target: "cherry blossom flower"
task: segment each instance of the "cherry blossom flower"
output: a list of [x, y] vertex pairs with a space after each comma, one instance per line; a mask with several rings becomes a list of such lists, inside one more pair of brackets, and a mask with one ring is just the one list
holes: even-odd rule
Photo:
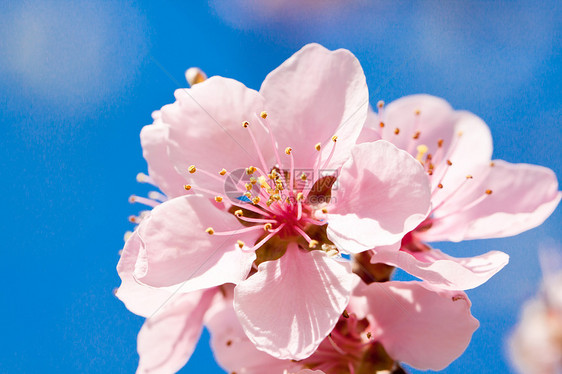
[[154, 114], [154, 123], [144, 128], [141, 134], [144, 155], [149, 165], [149, 177], [170, 198], [154, 208], [129, 239], [139, 245], [131, 276], [135, 282], [163, 291], [190, 294], [226, 284], [234, 284], [234, 306], [242, 327], [249, 338], [259, 349], [281, 358], [302, 359], [311, 355], [337, 322], [358, 279], [352, 272], [350, 263], [338, 260], [338, 252], [355, 253], [395, 243], [421, 223], [429, 210], [430, 189], [422, 166], [410, 155], [385, 141], [355, 145], [368, 113], [368, 96], [363, 71], [354, 56], [346, 50], [331, 51], [314, 44], [305, 47], [267, 76], [259, 92], [229, 78], [213, 77], [188, 89], [175, 91], [176, 101]]
[[[538, 226], [553, 212], [561, 198], [556, 177], [550, 169], [529, 164], [513, 164], [500, 160], [492, 160], [492, 141], [490, 132], [486, 124], [474, 114], [464, 111], [455, 111], [445, 100], [427, 95], [413, 95], [396, 100], [385, 107], [381, 101], [378, 105], [378, 113], [371, 111], [359, 141], [370, 142], [380, 139], [387, 140], [414, 156], [423, 165], [432, 186], [432, 208], [426, 219], [394, 246], [378, 249], [371, 260], [399, 267], [418, 277], [444, 289], [459, 290], [473, 288], [483, 283], [508, 263], [508, 256], [502, 252], [494, 251], [475, 257], [456, 259], [436, 250], [429, 251], [428, 241], [458, 241], [470, 239], [496, 238], [514, 235]], [[387, 250], [398, 246], [402, 247], [400, 252]]]
[[437, 290], [422, 282], [383, 282], [385, 283], [359, 284], [355, 290], [349, 305], [331, 333], [311, 356], [299, 361], [278, 359], [257, 350], [245, 334], [239, 323], [228, 296], [217, 295], [218, 299], [205, 317], [205, 322], [211, 333], [211, 343], [217, 362], [229, 372], [248, 374], [270, 373], [279, 374], [307, 369], [316, 370], [327, 374], [348, 373], [401, 372], [397, 360], [419, 369], [443, 370], [466, 349], [473, 333], [478, 327], [478, 322], [470, 313], [470, 301], [462, 291], [451, 291]]
[[510, 356], [515, 367], [520, 373], [537, 374], [556, 374], [562, 372], [562, 294], [561, 290], [562, 282], [562, 256], [559, 251], [553, 248], [548, 251], [539, 252], [541, 261], [541, 267], [543, 271], [543, 281], [540, 292], [537, 296], [526, 302], [523, 307], [521, 317], [509, 340]]

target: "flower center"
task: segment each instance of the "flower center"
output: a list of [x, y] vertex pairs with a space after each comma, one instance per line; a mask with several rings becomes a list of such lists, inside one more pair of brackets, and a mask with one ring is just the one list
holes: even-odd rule
[[[234, 235], [244, 232], [256, 230], [265, 231], [254, 244], [248, 247], [242, 242], [238, 242], [242, 250], [255, 251], [259, 249], [275, 237], [273, 244], [283, 249], [289, 242], [297, 242], [303, 250], [324, 250], [330, 254], [339, 253], [331, 241], [327, 239], [325, 217], [331, 194], [331, 189], [336, 180], [334, 175], [321, 175], [322, 170], [332, 158], [338, 137], [333, 136], [331, 140], [331, 150], [326, 160], [321, 164], [322, 144], [318, 143], [313, 147], [319, 152], [314, 170], [302, 171], [295, 168], [294, 150], [289, 146], [281, 153], [278, 148], [267, 119], [267, 113], [263, 112], [255, 118], [262, 124], [257, 128], [267, 130], [277, 163], [272, 167], [268, 167], [255, 136], [253, 126], [247, 121], [242, 122], [242, 127], [247, 129], [256, 151], [261, 167], [251, 165], [229, 173], [223, 168], [216, 175], [192, 165], [186, 170], [191, 174], [202, 173], [223, 183], [230, 205], [228, 211], [237, 217], [244, 228], [225, 232], [217, 232], [210, 226], [205, 231], [211, 235]], [[226, 204], [224, 195], [199, 186], [185, 185], [185, 190], [212, 195], [217, 204]], [[277, 248], [275, 255], [263, 254], [261, 259], [280, 258]], [[289, 159], [287, 165], [283, 166], [281, 155]], [[267, 252], [271, 250], [266, 246], [262, 252]]]

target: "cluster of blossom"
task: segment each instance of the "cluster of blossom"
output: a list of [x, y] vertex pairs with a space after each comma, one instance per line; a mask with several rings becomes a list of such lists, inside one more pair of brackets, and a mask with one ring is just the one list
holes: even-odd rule
[[[471, 304], [464, 291], [481, 285], [507, 264], [508, 255], [495, 251], [468, 258], [455, 258], [429, 246], [428, 242], [500, 237], [517, 234], [541, 224], [555, 209], [561, 197], [555, 174], [543, 167], [492, 160], [492, 141], [488, 127], [478, 116], [454, 109], [444, 100], [426, 95], [409, 96], [386, 105], [379, 101], [375, 112], [370, 106], [365, 76], [357, 59], [347, 50], [330, 51], [315, 43], [304, 47], [267, 76], [258, 92], [234, 80], [189, 71], [192, 88], [175, 91], [176, 101], [153, 114], [154, 123], [143, 128], [140, 137], [149, 173], [138, 178], [161, 189], [145, 198], [132, 195], [131, 200], [154, 208], [130, 219], [139, 225], [128, 236], [117, 269], [123, 282], [116, 293], [130, 311], [147, 318], [138, 336], [139, 373], [166, 373], [178, 371], [190, 358], [204, 325], [210, 330], [212, 348], [218, 363], [231, 373], [402, 373], [401, 362], [419, 369], [441, 370], [463, 353], [479, 323], [470, 313]], [[391, 281], [394, 268], [402, 269], [420, 281]]]
[[510, 339], [510, 350], [512, 361], [518, 372], [526, 374], [557, 374], [562, 373], [562, 258], [559, 252], [554, 251], [542, 252], [543, 283], [539, 294], [534, 298], [526, 302], [522, 310], [521, 319]]

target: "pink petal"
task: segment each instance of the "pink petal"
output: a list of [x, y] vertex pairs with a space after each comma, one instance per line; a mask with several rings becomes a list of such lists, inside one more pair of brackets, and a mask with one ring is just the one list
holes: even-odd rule
[[185, 365], [193, 352], [201, 334], [203, 318], [216, 290], [210, 290], [205, 292], [197, 292], [179, 295], [154, 316], [146, 320], [138, 335], [138, 352], [140, 357], [139, 366], [137, 370], [137, 374], [160, 373], [175, 373]]
[[[187, 172], [189, 166], [193, 165], [202, 170], [219, 176], [218, 172], [224, 167], [228, 172], [251, 166], [262, 167], [258, 153], [249, 133], [251, 130], [259, 144], [266, 144], [261, 148], [269, 168], [273, 163], [273, 151], [267, 141], [269, 137], [255, 117], [265, 108], [263, 99], [259, 93], [246, 87], [241, 83], [234, 80], [220, 77], [213, 77], [188, 89], [180, 89], [175, 92], [176, 102], [161, 108], [161, 121], [169, 126], [168, 145], [169, 156], [178, 171], [195, 185], [222, 193], [225, 184], [202, 173], [191, 174]], [[251, 125], [246, 129], [242, 125], [245, 120]]]
[[[437, 141], [442, 138], [445, 147], [449, 146], [454, 133], [455, 113], [450, 104], [440, 98], [424, 94], [419, 94], [400, 98], [387, 105], [383, 110], [383, 114], [381, 118], [375, 113], [369, 115], [365, 128], [373, 131], [369, 138], [369, 130], [363, 130], [364, 141], [378, 140], [374, 133], [378, 134], [378, 137], [391, 142], [399, 148], [407, 151], [413, 155], [417, 155], [416, 146], [422, 144], [427, 145], [429, 153], [434, 154], [437, 149]], [[419, 130], [419, 136], [417, 140], [412, 138]], [[384, 127], [379, 127], [382, 120]]]
[[289, 360], [280, 360], [264, 352], [258, 350], [253, 343], [249, 340], [241, 326], [234, 310], [232, 296], [228, 297], [218, 294], [214, 303], [205, 316], [205, 324], [211, 334], [211, 346], [216, 360], [218, 364], [230, 373], [260, 374], [264, 373], [279, 374], [284, 374], [284, 370], [293, 368], [299, 366]]
[[340, 250], [356, 253], [378, 246], [391, 245], [401, 240], [404, 235], [415, 228], [425, 217], [428, 211], [430, 202], [430, 193], [428, 179], [420, 163], [404, 151], [383, 140], [359, 145], [352, 149], [352, 157], [343, 165], [338, 181], [338, 185], [332, 192], [333, 207], [329, 208], [328, 221], [328, 236]]
[[334, 155], [328, 169], [333, 169], [339, 166], [348, 158], [350, 150], [354, 145], [366, 118], [368, 107], [368, 91], [364, 74], [359, 62], [348, 50], [330, 51], [317, 44], [309, 44], [291, 57], [266, 77], [260, 90], [266, 101], [268, 117], [281, 150], [289, 146], [293, 148], [296, 165], [301, 168], [312, 168], [319, 153], [315, 150], [315, 143], [323, 144], [322, 159], [325, 160], [333, 147], [332, 136], [337, 134], [338, 138]]
[[185, 183], [185, 178], [177, 172], [169, 158], [167, 149], [168, 143], [168, 127], [164, 125], [156, 118], [154, 124], [143, 127], [140, 135], [143, 151], [143, 155], [148, 164], [148, 171], [150, 176], [158, 187], [170, 198], [184, 195], [186, 192], [183, 187]]
[[291, 244], [282, 259], [261, 263], [258, 268], [258, 272], [237, 286], [235, 290], [234, 307], [244, 330], [252, 342], [261, 350], [281, 359], [302, 359], [310, 356], [321, 342], [330, 332], [348, 303], [351, 291], [358, 279], [351, 271], [350, 264], [335, 261], [320, 251], [305, 252], [297, 248], [296, 244]]
[[509, 262], [509, 255], [495, 250], [479, 256], [464, 258], [455, 258], [447, 255], [438, 250], [433, 249], [426, 252], [419, 252], [412, 254], [402, 251], [395, 252], [381, 251], [375, 251], [371, 259], [371, 263], [383, 263], [397, 267], [420, 279], [424, 280], [435, 287], [446, 290], [465, 290], [477, 287], [484, 283], [503, 268]]
[[120, 287], [116, 290], [116, 295], [125, 305], [130, 311], [141, 316], [146, 317], [150, 316], [160, 307], [164, 304], [171, 294], [168, 290], [160, 289], [147, 286], [138, 282], [134, 277], [134, 271], [140, 248], [142, 244], [138, 236], [138, 232], [136, 230], [127, 241], [123, 249], [119, 262], [117, 266], [117, 270], [122, 282]]
[[[539, 166], [524, 164], [512, 164], [497, 159], [492, 167], [487, 165], [483, 167], [487, 172], [480, 173], [481, 177], [477, 181], [477, 175], [473, 178], [474, 186], [469, 189], [461, 190], [445, 204], [435, 212], [432, 226], [430, 230], [420, 234], [420, 238], [429, 241], [451, 240], [456, 241], [471, 239], [502, 237], [514, 235], [538, 226], [552, 213], [557, 206], [561, 198], [556, 177], [552, 170]], [[470, 207], [470, 203], [484, 195], [487, 188], [493, 192], [479, 203]]]
[[421, 370], [442, 370], [463, 353], [470, 341], [473, 333], [478, 327], [479, 323], [470, 313], [470, 302], [467, 296], [462, 292], [439, 291], [435, 292], [423, 287], [421, 282], [401, 282], [392, 281], [383, 283], [374, 283], [358, 289], [354, 297], [364, 298], [364, 302], [368, 303], [369, 316], [379, 328], [373, 332], [373, 338], [381, 341], [389, 355], [393, 358]]
[[135, 275], [142, 283], [156, 287], [174, 286], [182, 283], [181, 292], [188, 292], [220, 285], [226, 283], [238, 283], [246, 277], [255, 258], [255, 253], [240, 249], [237, 239], [252, 245], [261, 233], [256, 231], [223, 236], [207, 234], [205, 230], [210, 226], [217, 232], [244, 229], [234, 216], [216, 208], [206, 198], [193, 195], [172, 199], [154, 208], [150, 216], [142, 221], [138, 229], [139, 236], [143, 243], [135, 269]]
[[[438, 206], [452, 195], [459, 194], [455, 192], [459, 186], [466, 184], [464, 188], [469, 187], [477, 181], [477, 175], [482, 165], [488, 165], [491, 159], [493, 147], [490, 130], [483, 120], [471, 113], [464, 111], [457, 111], [455, 114], [455, 137], [451, 142], [449, 149], [442, 157], [435, 170], [432, 179], [432, 188], [435, 192], [432, 198], [432, 203], [434, 207]], [[468, 175], [473, 175], [475, 179], [469, 180], [466, 179]], [[448, 159], [453, 164], [449, 166], [447, 162]], [[438, 184], [442, 184], [443, 188], [438, 188]]]

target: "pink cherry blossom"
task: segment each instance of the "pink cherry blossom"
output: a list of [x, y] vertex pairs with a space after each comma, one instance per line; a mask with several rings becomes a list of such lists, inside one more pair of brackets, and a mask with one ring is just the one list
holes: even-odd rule
[[385, 141], [355, 145], [367, 116], [368, 96], [363, 71], [354, 56], [346, 50], [329, 51], [314, 43], [305, 47], [267, 76], [259, 92], [229, 78], [213, 77], [188, 89], [175, 91], [176, 101], [153, 115], [154, 123], [144, 128], [141, 137], [150, 177], [171, 198], [155, 207], [139, 225], [132, 240], [140, 242], [132, 276], [138, 283], [159, 289], [189, 293], [226, 284], [235, 284], [234, 299], [237, 315], [247, 336], [261, 350], [281, 358], [301, 359], [310, 356], [334, 326], [349, 301], [351, 291], [357, 281], [349, 263], [336, 260], [338, 252], [355, 253], [395, 243], [421, 223], [429, 210], [430, 188], [423, 167], [413, 157]]
[[300, 361], [282, 360], [258, 351], [245, 334], [227, 297], [215, 303], [204, 320], [211, 333], [211, 344], [218, 363], [229, 372], [249, 374], [269, 373], [278, 374], [308, 369], [328, 374], [374, 372], [378, 370], [391, 370], [397, 366], [395, 359], [419, 369], [443, 370], [466, 349], [473, 333], [478, 327], [478, 322], [470, 313], [470, 302], [464, 292], [436, 290], [421, 282], [385, 282], [358, 285], [354, 292], [349, 305], [330, 334], [312, 355]]
[[[371, 262], [381, 262], [400, 267], [414, 275], [446, 289], [470, 289], [482, 284], [508, 263], [508, 255], [495, 251], [469, 259], [456, 259], [437, 251], [426, 252], [430, 247], [425, 242], [438, 241], [454, 241], [511, 236], [540, 225], [555, 209], [561, 198], [556, 177], [551, 170], [539, 166], [523, 164], [511, 164], [501, 160], [492, 160], [492, 141], [490, 131], [484, 122], [474, 114], [464, 111], [456, 111], [444, 100], [427, 95], [415, 95], [399, 99], [385, 106], [380, 102], [378, 113], [371, 111], [359, 141], [369, 142], [381, 139], [389, 141], [418, 159], [425, 169], [432, 186], [432, 207], [426, 219], [394, 246], [377, 249]], [[391, 251], [401, 245], [402, 252]]]

